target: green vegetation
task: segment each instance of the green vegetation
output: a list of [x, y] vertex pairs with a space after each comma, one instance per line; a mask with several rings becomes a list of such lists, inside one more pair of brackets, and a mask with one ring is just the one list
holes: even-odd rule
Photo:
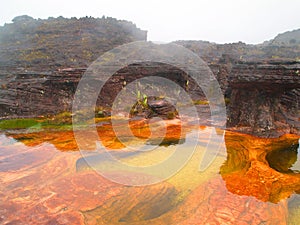
[[31, 61], [39, 59], [49, 59], [49, 56], [46, 54], [42, 52], [37, 50], [32, 50], [34, 51], [26, 51], [21, 54], [20, 55], [20, 59], [23, 60], [27, 61]]
[[192, 102], [194, 103], [192, 104], [197, 105], [209, 105], [209, 101], [205, 100], [196, 100]]
[[[72, 113], [67, 111], [54, 115], [45, 117], [37, 118], [25, 118], [11, 119], [1, 120], [0, 123], [0, 130], [21, 129], [28, 129], [31, 131], [35, 131], [47, 129], [51, 129], [68, 130], [73, 128], [72, 121]], [[101, 107], [97, 107], [95, 111], [95, 121], [90, 118], [87, 118], [82, 121], [86, 121], [89, 123], [98, 122], [104, 120], [106, 120], [111, 117], [108, 117], [106, 111]], [[84, 119], [85, 117], [85, 113], [80, 112], [80, 117], [81, 115]]]
[[36, 119], [29, 118], [24, 118], [22, 119], [16, 119], [4, 120], [0, 121], [0, 130], [13, 129], [24, 129], [29, 128], [35, 126], [39, 124], [39, 121]]
[[225, 105], [231, 104], [230, 103], [230, 98], [225, 98], [224, 101], [225, 101]]
[[141, 92], [139, 91], [137, 91], [137, 102], [139, 102], [142, 106], [147, 108], [148, 107], [147, 100], [148, 102], [148, 98], [146, 94], [141, 94]]
[[136, 93], [132, 92], [136, 97], [136, 102], [132, 108], [131, 107], [130, 114], [132, 115], [136, 115], [136, 114], [144, 112], [145, 110], [149, 110], [148, 101], [148, 97], [147, 95], [143, 93], [139, 90], [141, 87], [140, 83], [137, 84]]
[[43, 121], [43, 125], [61, 125], [72, 124], [72, 116], [71, 112], [63, 112], [61, 113], [60, 113], [54, 116], [50, 117], [49, 117]]
[[28, 129], [37, 130], [54, 128], [57, 129], [70, 129], [72, 126], [72, 117], [70, 112], [65, 112], [52, 116], [51, 116], [43, 118], [27, 118], [9, 119], [0, 121], [0, 130], [19, 129]]

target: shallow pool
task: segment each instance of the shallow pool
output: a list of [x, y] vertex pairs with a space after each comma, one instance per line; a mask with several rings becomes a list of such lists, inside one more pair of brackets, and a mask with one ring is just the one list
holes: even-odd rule
[[[170, 122], [165, 125], [164, 132], [160, 132], [160, 124], [150, 124], [138, 121], [130, 124], [130, 129], [135, 138], [120, 130], [117, 137], [110, 123], [98, 124], [97, 131], [100, 137], [100, 143], [117, 161], [132, 167], [149, 167], [167, 161], [176, 151], [177, 157], [173, 163], [179, 162], [182, 166], [169, 176], [169, 166], [156, 167], [152, 170], [128, 170], [124, 173], [123, 168], [116, 166], [100, 151], [96, 152], [97, 144], [87, 144], [86, 149], [79, 151], [76, 139], [72, 130], [46, 130], [37, 132], [24, 130], [2, 132], [0, 136], [0, 216], [0, 224], [171, 224], [299, 224], [300, 203], [299, 146], [299, 136], [288, 135], [275, 139], [264, 139], [228, 131], [224, 132], [210, 127], [199, 127], [192, 125]], [[193, 152], [186, 162], [181, 161], [188, 151]], [[224, 143], [220, 143], [218, 137], [224, 138]], [[88, 130], [83, 132], [88, 136]]]

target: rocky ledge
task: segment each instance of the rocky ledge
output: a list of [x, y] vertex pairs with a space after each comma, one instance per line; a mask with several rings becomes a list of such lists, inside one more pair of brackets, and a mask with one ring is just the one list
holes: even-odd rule
[[252, 63], [239, 64], [233, 67], [229, 76], [229, 84], [231, 91], [229, 110], [228, 126], [233, 127], [237, 130], [261, 136], [279, 136], [286, 133], [291, 133], [300, 134], [300, 110], [299, 106], [300, 98], [300, 63], [291, 61], [284, 61], [286, 62]]

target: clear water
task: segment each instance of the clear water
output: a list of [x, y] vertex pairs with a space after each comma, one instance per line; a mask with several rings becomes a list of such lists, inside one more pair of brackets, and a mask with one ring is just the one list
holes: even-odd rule
[[[91, 156], [92, 169], [78, 150], [72, 131], [44, 131], [32, 133], [13, 131], [0, 134], [0, 224], [7, 224], [196, 224], [300, 224], [298, 217], [300, 210], [300, 185], [298, 148], [282, 160], [282, 153], [299, 141], [299, 137], [291, 135], [276, 139], [262, 139], [231, 132], [225, 133], [225, 143], [219, 151], [214, 150], [217, 145], [210, 138], [212, 133], [223, 133], [208, 127], [185, 127], [180, 124], [168, 124], [165, 137], [151, 136], [146, 124], [131, 124], [132, 133], [147, 144], [155, 148], [144, 152], [122, 151], [129, 142], [132, 146], [141, 144], [123, 134], [123, 142], [116, 138], [109, 124], [102, 124], [98, 129], [103, 145], [108, 148], [112, 155], [122, 162], [135, 166], [152, 165], [164, 160], [172, 155], [178, 146], [184, 146], [180, 151], [186, 151], [194, 147], [191, 140], [200, 139], [193, 155], [185, 166], [169, 178], [159, 183], [145, 186], [129, 186], [113, 182], [100, 175], [94, 169], [111, 165], [101, 155]], [[141, 178], [134, 173], [129, 173], [127, 177], [121, 176], [117, 169], [111, 169], [110, 173], [126, 182]], [[269, 163], [270, 159], [275, 162], [274, 156], [283, 164], [287, 171], [280, 171]], [[211, 165], [201, 172], [199, 168], [204, 159], [213, 159]], [[164, 174], [163, 170], [148, 176], [147, 180], [154, 176]], [[195, 136], [196, 130], [202, 131], [200, 137]], [[209, 139], [212, 144], [208, 145]]]

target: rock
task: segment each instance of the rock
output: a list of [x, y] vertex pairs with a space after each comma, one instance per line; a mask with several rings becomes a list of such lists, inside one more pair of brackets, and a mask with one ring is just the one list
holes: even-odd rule
[[271, 42], [274, 45], [288, 45], [297, 46], [297, 44], [300, 44], [300, 29], [296, 29], [298, 30], [288, 31], [283, 33], [276, 36]]
[[231, 93], [229, 109], [228, 127], [236, 127], [236, 130], [265, 137], [277, 137], [286, 133], [291, 133], [300, 134], [299, 112], [300, 92], [300, 77], [297, 72], [300, 68], [300, 64], [296, 62], [279, 62], [275, 64], [250, 64], [250, 63], [234, 66], [229, 77], [229, 85], [232, 89]]
[[[290, 161], [294, 159], [294, 154], [289, 154], [288, 159], [283, 158], [288, 156], [282, 154], [271, 157], [278, 152], [287, 151], [293, 153], [294, 149], [299, 147], [298, 141], [300, 136], [292, 135], [285, 135], [279, 138], [265, 139], [267, 138], [259, 138], [248, 135], [229, 132], [226, 132], [225, 139], [227, 154], [227, 159], [221, 168], [220, 172], [226, 184], [227, 189], [234, 194], [241, 195], [252, 196], [261, 201], [276, 203], [288, 198], [300, 188], [300, 175], [287, 170], [292, 166]], [[279, 171], [282, 167], [286, 171]], [[277, 161], [275, 165], [274, 161]]]
[[88, 66], [96, 59], [107, 51], [112, 49], [117, 46], [134, 41], [146, 40], [147, 32], [139, 29], [131, 22], [117, 20], [112, 18], [78, 18], [67, 19], [62, 17], [36, 20], [28, 16], [20, 16], [15, 18], [11, 24], [6, 24], [0, 28], [0, 117], [14, 117], [33, 116], [53, 114], [67, 110], [71, 111], [73, 98], [78, 82]]
[[150, 98], [147, 103], [149, 107], [152, 111], [153, 112], [150, 116], [150, 117], [159, 116], [165, 119], [171, 119], [175, 118], [178, 114], [178, 113], [174, 105], [165, 99], [160, 99]]
[[[96, 19], [91, 17], [66, 19], [62, 17], [36, 20], [28, 16], [19, 16], [14, 19], [13, 23], [0, 26], [0, 118], [23, 117], [33, 117], [42, 115], [55, 114], [64, 111], [71, 111], [73, 98], [79, 81], [89, 65], [101, 55], [117, 46], [134, 41], [145, 41], [147, 37], [147, 32], [137, 28], [133, 23], [109, 18]], [[298, 39], [299, 30], [281, 35], [274, 39], [279, 41], [267, 42], [261, 45], [248, 45], [241, 42], [229, 44], [218, 44], [202, 41], [180, 41], [174, 42], [191, 50], [200, 56], [208, 65], [216, 77], [228, 104], [228, 126], [243, 132], [266, 137], [277, 137], [286, 133], [299, 133], [300, 128], [299, 119], [300, 92], [299, 85], [299, 59], [300, 47]], [[117, 71], [105, 85], [97, 101], [97, 106], [105, 107], [109, 110], [117, 95], [128, 84], [137, 79], [149, 76], [161, 76], [174, 82], [190, 95], [193, 100], [205, 100], [205, 95], [201, 89], [189, 76], [179, 69], [172, 66], [154, 62], [144, 62], [142, 63], [129, 65]], [[161, 108], [157, 102], [152, 104], [152, 111], [167, 117], [168, 111], [175, 111], [167, 102]], [[203, 117], [203, 108], [198, 107], [199, 114]], [[95, 84], [91, 81], [91, 89], [95, 88]], [[290, 42], [290, 37], [297, 38]], [[148, 117], [148, 112], [141, 116]], [[207, 106], [204, 113], [207, 116]]]

